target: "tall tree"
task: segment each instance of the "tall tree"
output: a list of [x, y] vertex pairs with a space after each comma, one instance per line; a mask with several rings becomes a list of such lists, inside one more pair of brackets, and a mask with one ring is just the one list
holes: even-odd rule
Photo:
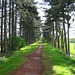
[[7, 49], [6, 51], [6, 44], [7, 34], [6, 30], [7, 26], [7, 0], [5, 0], [5, 8], [4, 13], [5, 11], [4, 16], [4, 51], [6, 54]]
[[3, 12], [4, 4], [4, 0], [2, 0], [2, 9], [1, 16], [2, 14], [1, 19], [1, 51], [3, 54]]
[[12, 11], [11, 7], [11, 3], [12, 5], [11, 0], [9, 2], [9, 51], [11, 48], [11, 26], [12, 22], [11, 21], [11, 15], [12, 17], [11, 13], [11, 9]]
[[14, 36], [15, 35], [14, 30], [14, 0], [12, 0], [12, 36]]

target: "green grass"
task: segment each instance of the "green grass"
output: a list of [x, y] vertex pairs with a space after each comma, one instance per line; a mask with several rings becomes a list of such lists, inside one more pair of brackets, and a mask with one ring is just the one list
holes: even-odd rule
[[1, 44], [0, 46], [0, 52], [1, 50]]
[[70, 43], [70, 54], [71, 58], [75, 59], [75, 43]]
[[[6, 60], [1, 60], [0, 63], [0, 75], [5, 75], [9, 73], [9, 75], [12, 71], [13, 73], [16, 71], [16, 67], [17, 69], [28, 59], [25, 57], [24, 56], [29, 54], [33, 52], [38, 48], [39, 44], [39, 42], [37, 42], [28, 46], [26, 46], [20, 49], [21, 50], [14, 51], [11, 57], [7, 58], [4, 59]], [[15, 71], [13, 71], [13, 70], [14, 70]]]
[[42, 55], [44, 59], [43, 62], [44, 67], [45, 67], [43, 75], [75, 75], [75, 61], [72, 59], [66, 56], [65, 57], [65, 53], [64, 55], [60, 50], [56, 49], [49, 45], [50, 44], [45, 43], [44, 46], [43, 51], [43, 55]]

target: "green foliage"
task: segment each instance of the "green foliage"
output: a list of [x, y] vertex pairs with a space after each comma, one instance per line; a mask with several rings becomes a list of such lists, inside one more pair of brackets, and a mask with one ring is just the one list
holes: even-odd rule
[[75, 60], [74, 60], [69, 57], [65, 56], [65, 54], [63, 54], [60, 50], [56, 49], [49, 45], [50, 44], [45, 43], [44, 46], [43, 51], [43, 55], [42, 56], [44, 57], [43, 64], [45, 67], [45, 69], [43, 75], [75, 75]]
[[20, 37], [13, 36], [12, 38], [11, 36], [11, 50], [16, 50], [21, 48], [25, 46], [26, 44], [24, 40]]
[[[11, 75], [10, 72], [13, 75], [15, 75], [13, 73], [16, 71], [16, 69], [20, 68], [20, 66], [24, 64], [27, 59], [26, 57], [24, 58], [25, 55], [28, 55], [34, 52], [39, 46], [39, 42], [37, 42], [28, 46], [26, 46], [22, 48], [19, 50], [13, 51], [13, 53], [11, 57], [7, 58], [5, 56], [5, 60], [1, 61], [0, 62], [0, 75], [9, 75], [7, 74]], [[2, 56], [2, 58], [3, 58], [3, 57]], [[13, 70], [15, 71], [12, 71]]]
[[47, 40], [43, 37], [42, 36], [41, 40], [43, 43], [47, 43]]
[[38, 38], [36, 38], [35, 40], [37, 43], [38, 39]]
[[[19, 12], [21, 16], [21, 21], [20, 22], [22, 26], [24, 26], [25, 27], [25, 32], [27, 28], [27, 31], [29, 31], [30, 33], [26, 33], [25, 35], [27, 35], [28, 34], [29, 35], [29, 37], [32, 37], [35, 41], [34, 36], [35, 38], [39, 38], [40, 34], [42, 33], [40, 32], [40, 25], [41, 25], [40, 17], [38, 17], [37, 7], [35, 6], [35, 3], [34, 0], [19, 0], [16, 2], [17, 4]], [[33, 34], [33, 36], [30, 35]], [[26, 39], [26, 41], [29, 41]], [[27, 37], [26, 37], [27, 38]], [[30, 40], [31, 40], [31, 39]]]

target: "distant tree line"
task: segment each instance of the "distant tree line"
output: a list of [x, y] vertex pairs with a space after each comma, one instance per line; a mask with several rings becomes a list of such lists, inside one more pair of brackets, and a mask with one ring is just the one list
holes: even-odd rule
[[70, 38], [70, 43], [75, 43], [75, 39], [73, 37], [71, 40]]
[[[47, 38], [47, 42], [51, 43], [53, 47], [54, 46], [56, 48], [62, 49], [64, 53], [65, 52], [68, 56], [70, 56], [70, 52], [69, 39], [69, 33], [70, 23], [69, 22], [71, 18], [70, 13], [73, 11], [75, 11], [75, 3], [74, 5], [75, 1], [75, 0], [44, 0], [46, 4], [47, 3], [49, 7], [50, 5], [50, 8], [45, 10], [46, 16], [45, 14], [46, 19], [45, 23], [42, 27], [43, 31], [43, 35], [46, 40]], [[67, 31], [66, 29], [67, 26]]]
[[[35, 5], [34, 0], [0, 0], [0, 25], [1, 33], [0, 31], [1, 37], [0, 36], [1, 40], [1, 51], [2, 53], [6, 53], [8, 48], [8, 50], [11, 50], [12, 46], [11, 47], [11, 42], [13, 42], [14, 40], [13, 41], [10, 39], [14, 36], [17, 36], [15, 37], [19, 36], [23, 38], [28, 44], [30, 44], [36, 41], [34, 40], [37, 38], [39, 39], [40, 34], [41, 36], [40, 30], [41, 22], [39, 16], [38, 18], [38, 14], [37, 9]], [[8, 43], [8, 47], [7, 49], [7, 45]]]

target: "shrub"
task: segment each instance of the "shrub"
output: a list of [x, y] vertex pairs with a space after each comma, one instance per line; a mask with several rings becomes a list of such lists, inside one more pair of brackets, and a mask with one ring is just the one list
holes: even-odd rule
[[13, 36], [12, 38], [11, 36], [11, 50], [16, 50], [21, 48], [25, 46], [26, 44], [24, 40], [20, 37]]

